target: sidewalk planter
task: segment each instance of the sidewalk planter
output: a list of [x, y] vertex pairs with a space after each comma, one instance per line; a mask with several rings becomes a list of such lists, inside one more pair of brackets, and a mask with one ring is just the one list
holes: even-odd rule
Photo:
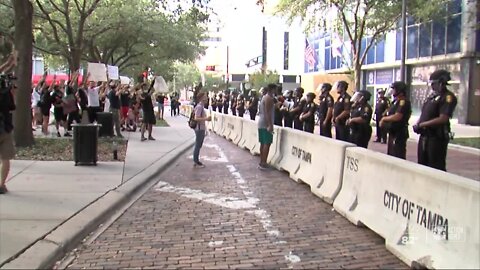
[[74, 144], [73, 151], [75, 166], [79, 164], [84, 165], [91, 164], [96, 165], [98, 157], [97, 158], [98, 136], [99, 130], [101, 127], [101, 125], [93, 124], [72, 124], [73, 130], [73, 142]]
[[113, 123], [113, 114], [110, 112], [98, 112], [97, 115], [97, 123], [101, 126], [99, 132], [98, 136], [100, 137], [109, 136], [107, 137], [112, 137], [114, 136]]

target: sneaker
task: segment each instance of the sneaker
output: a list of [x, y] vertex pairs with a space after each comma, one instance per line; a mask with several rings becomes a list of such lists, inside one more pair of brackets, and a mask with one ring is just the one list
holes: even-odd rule
[[257, 168], [261, 170], [268, 170], [269, 169], [266, 165], [258, 164]]
[[67, 133], [64, 133], [64, 137], [71, 137], [72, 136], [69, 132], [65, 132]]
[[8, 190], [5, 185], [1, 186], [0, 187], [0, 194], [3, 194], [8, 193]]
[[141, 140], [142, 142], [147, 140], [147, 138], [143, 137], [141, 137]]
[[60, 132], [57, 132], [57, 137], [61, 137], [61, 136]]
[[147, 138], [149, 139], [147, 140], [150, 140], [154, 141], [156, 139], [151, 136]]
[[200, 162], [196, 162], [195, 164], [194, 162], [194, 168], [203, 168], [206, 166], [204, 164]]

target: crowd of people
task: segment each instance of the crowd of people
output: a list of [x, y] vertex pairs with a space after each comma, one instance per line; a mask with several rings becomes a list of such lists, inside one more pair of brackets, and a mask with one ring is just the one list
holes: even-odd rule
[[[259, 139], [262, 145], [268, 145], [274, 125], [292, 128], [314, 134], [315, 125], [318, 123], [320, 135], [331, 138], [334, 129], [335, 139], [352, 143], [360, 147], [367, 148], [372, 135], [372, 117], [375, 121], [376, 131], [376, 142], [387, 144], [387, 154], [406, 160], [407, 141], [409, 137], [408, 125], [412, 112], [412, 106], [407, 93], [407, 85], [401, 81], [396, 81], [390, 85], [390, 94], [393, 100], [389, 100], [386, 96], [385, 90], [378, 91], [375, 107], [370, 106], [371, 93], [365, 90], [356, 91], [352, 97], [347, 92], [349, 84], [345, 81], [339, 81], [334, 84], [337, 95], [336, 101], [330, 93], [333, 87], [330, 83], [322, 84], [318, 100], [315, 93], [309, 92], [304, 95], [304, 89], [300, 87], [282, 92], [281, 86], [272, 84], [262, 88], [260, 96], [255, 91], [251, 91], [247, 98], [235, 91], [221, 93], [209, 99], [204, 104], [206, 109], [211, 103], [212, 111], [244, 117], [245, 112], [249, 113], [250, 119], [255, 120], [257, 112], [260, 116], [259, 124]], [[446, 171], [446, 156], [448, 145], [451, 135], [449, 118], [452, 118], [457, 102], [455, 95], [447, 88], [451, 73], [445, 70], [437, 70], [431, 74], [429, 84], [432, 91], [424, 103], [421, 115], [417, 123], [413, 126], [413, 130], [420, 135], [417, 152], [418, 163], [441, 170]], [[261, 151], [261, 161], [258, 168], [265, 168], [268, 149]], [[272, 128], [268, 128], [270, 124], [269, 118], [271, 114]]]

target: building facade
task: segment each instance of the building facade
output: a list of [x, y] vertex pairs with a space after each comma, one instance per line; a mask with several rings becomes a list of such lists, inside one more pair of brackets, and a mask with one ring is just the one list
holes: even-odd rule
[[[457, 95], [458, 103], [454, 117], [462, 124], [480, 125], [480, 31], [475, 27], [479, 21], [478, 1], [466, 0], [453, 0], [445, 7], [447, 16], [425, 23], [417, 23], [412, 19], [408, 19], [407, 24], [406, 70], [407, 74], [407, 82], [410, 86], [410, 97], [413, 108], [413, 113], [418, 115], [424, 102], [430, 91], [428, 83], [429, 76], [434, 70], [443, 68], [451, 72], [452, 77], [449, 88]], [[362, 66], [361, 87], [373, 93], [380, 89], [386, 89], [394, 80], [400, 80], [402, 30], [400, 26], [396, 31], [389, 32], [367, 52], [367, 56]], [[348, 70], [350, 49], [346, 40], [339, 38], [333, 33], [317, 33], [308, 37], [308, 42], [313, 48], [316, 61], [316, 65], [310, 65], [304, 58], [304, 70], [306, 75], [329, 74], [337, 74]], [[369, 37], [362, 39], [362, 48], [366, 47]]]

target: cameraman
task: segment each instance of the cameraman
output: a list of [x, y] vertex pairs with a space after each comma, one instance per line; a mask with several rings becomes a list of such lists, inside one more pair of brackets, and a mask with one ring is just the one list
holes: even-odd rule
[[5, 184], [10, 168], [10, 160], [14, 158], [15, 152], [12, 133], [13, 128], [12, 115], [12, 111], [16, 108], [12, 91], [13, 87], [12, 81], [14, 78], [8, 75], [3, 75], [3, 72], [6, 72], [16, 66], [16, 54], [15, 52], [8, 58], [7, 62], [0, 66], [0, 84], [0, 158], [2, 166], [0, 176], [0, 195], [9, 192]]

